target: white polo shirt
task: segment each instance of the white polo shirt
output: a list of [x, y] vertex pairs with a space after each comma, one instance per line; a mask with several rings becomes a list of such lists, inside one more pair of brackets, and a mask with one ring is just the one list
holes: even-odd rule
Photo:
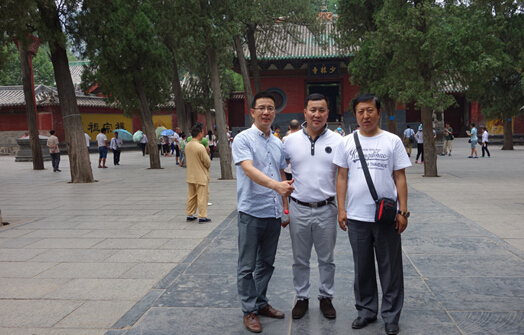
[[283, 145], [284, 149], [285, 158], [290, 160], [293, 178], [296, 180], [293, 185], [295, 189], [291, 196], [299, 201], [308, 202], [319, 202], [336, 195], [336, 178], [338, 166], [333, 163], [334, 153], [339, 144], [343, 141], [343, 137], [326, 128], [324, 132], [313, 141], [309, 137], [304, 129], [289, 135]]

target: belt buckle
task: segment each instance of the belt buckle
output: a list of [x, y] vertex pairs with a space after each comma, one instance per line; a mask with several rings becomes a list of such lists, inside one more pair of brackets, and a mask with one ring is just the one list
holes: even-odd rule
[[309, 205], [310, 207], [315, 209], [319, 207], [318, 204], [319, 203], [309, 203]]

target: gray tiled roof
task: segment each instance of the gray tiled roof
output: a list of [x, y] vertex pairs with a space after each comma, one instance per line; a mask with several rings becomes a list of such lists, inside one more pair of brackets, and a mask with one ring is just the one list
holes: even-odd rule
[[[23, 90], [23, 86], [0, 86], [0, 108], [12, 106], [25, 106], [25, 100]], [[43, 85], [39, 85], [35, 87], [35, 92], [37, 107], [52, 106], [59, 106], [59, 101], [57, 89]], [[87, 95], [82, 92], [75, 91], [78, 107], [85, 107], [115, 108], [119, 108], [118, 103], [109, 103], [102, 97], [91, 95]], [[164, 104], [158, 106], [158, 108], [174, 108], [175, 104], [174, 101], [169, 101]]]
[[83, 66], [84, 64], [88, 64], [88, 62], [84, 61], [80, 61], [82, 62], [71, 62], [69, 63], [69, 67], [73, 83], [76, 86], [81, 84], [82, 80], [81, 81], [81, 76], [83, 72]]
[[[314, 59], [345, 58], [350, 57], [348, 50], [339, 48], [335, 42], [336, 31], [334, 22], [329, 21], [324, 23], [324, 29], [318, 38], [304, 25], [292, 25], [288, 24], [296, 38], [286, 31], [283, 24], [278, 23], [273, 26], [271, 30], [259, 29], [256, 34], [257, 46], [257, 57], [261, 60], [290, 60], [295, 59], [299, 60], [308, 59]], [[249, 59], [249, 52], [246, 47], [245, 54]]]
[[[0, 107], [19, 106], [25, 106], [25, 100], [22, 86], [0, 86]], [[36, 102], [38, 107], [49, 106], [58, 106], [59, 104], [58, 94], [57, 89], [43, 85], [37, 85], [35, 89]], [[87, 95], [81, 92], [76, 92], [77, 102], [79, 107], [105, 107], [116, 108], [116, 106], [109, 104], [102, 98], [97, 96]]]

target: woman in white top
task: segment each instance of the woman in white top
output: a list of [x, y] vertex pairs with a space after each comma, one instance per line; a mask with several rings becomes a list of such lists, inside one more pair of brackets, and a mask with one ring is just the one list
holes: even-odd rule
[[213, 130], [208, 130], [208, 135], [206, 135], [208, 141], [208, 145], [210, 150], [210, 159], [212, 160], [213, 158], [216, 146], [216, 138], [212, 131]]
[[422, 125], [420, 125], [418, 130], [416, 134], [415, 133], [415, 138], [417, 142], [417, 154], [416, 158], [415, 163], [419, 163], [418, 162], [419, 157], [421, 157], [421, 164], [425, 163], [424, 162], [424, 157], [423, 138]]
[[490, 153], [488, 149], [488, 145], [489, 139], [488, 141], [489, 135], [489, 134], [486, 127], [483, 127], [482, 140], [482, 156], [480, 157], [485, 157], [485, 156], [486, 151], [489, 159], [490, 157]]

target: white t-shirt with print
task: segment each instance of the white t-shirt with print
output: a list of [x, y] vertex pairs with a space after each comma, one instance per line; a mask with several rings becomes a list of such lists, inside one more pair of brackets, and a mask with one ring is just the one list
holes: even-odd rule
[[[400, 138], [396, 135], [385, 131], [378, 135], [373, 137], [362, 137], [359, 130], [359, 138], [372, 180], [379, 198], [388, 197], [386, 198], [397, 199], [397, 191], [393, 176], [393, 172], [411, 166], [410, 160], [402, 143]], [[375, 210], [375, 203], [372, 197], [364, 175], [354, 140], [353, 135], [344, 138], [336, 149], [333, 162], [337, 165], [343, 168], [349, 168], [348, 189], [347, 187], [348, 199], [348, 203], [346, 209], [348, 219], [368, 222], [374, 222]]]

